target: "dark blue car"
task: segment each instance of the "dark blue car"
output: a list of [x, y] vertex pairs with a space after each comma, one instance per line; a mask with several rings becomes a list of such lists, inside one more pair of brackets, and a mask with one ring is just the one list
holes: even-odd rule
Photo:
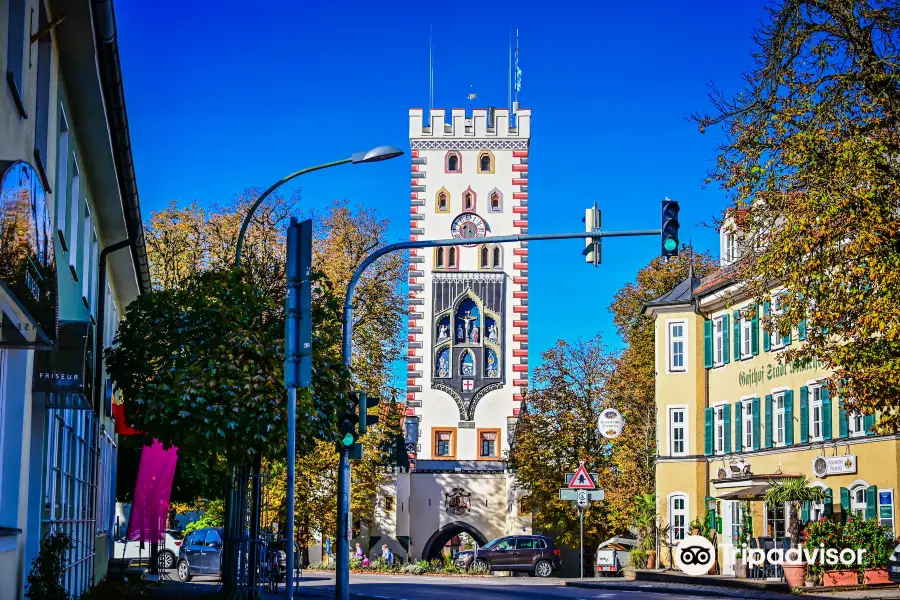
[[190, 533], [184, 540], [180, 548], [177, 566], [177, 574], [180, 581], [188, 582], [196, 575], [221, 575], [222, 552], [224, 533], [223, 528], [203, 528]]

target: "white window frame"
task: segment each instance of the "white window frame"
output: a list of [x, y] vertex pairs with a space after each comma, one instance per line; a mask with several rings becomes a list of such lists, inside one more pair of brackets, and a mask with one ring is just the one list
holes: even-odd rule
[[88, 199], [85, 195], [84, 204], [82, 251], [82, 268], [79, 274], [82, 284], [82, 297], [87, 303], [87, 310], [90, 311], [92, 270], [92, 264], [91, 260], [93, 252], [93, 245], [92, 234], [94, 231], [91, 207]]
[[[770, 333], [770, 350], [773, 351], [779, 350], [785, 347], [784, 338], [777, 330]], [[781, 294], [773, 294], [770, 306], [772, 315], [778, 315], [782, 314], [781, 299]]]
[[[724, 408], [726, 403], [721, 403], [711, 407], [713, 410], [713, 429], [714, 455], [725, 455], [724, 444], [725, 435]], [[721, 427], [721, 436], [719, 435], [720, 425]]]
[[[788, 387], [774, 388], [771, 392], [772, 398], [773, 424], [772, 441], [774, 447], [783, 447], [786, 443], [786, 437], [787, 427], [790, 426], [787, 422], [787, 413], [786, 409], [787, 395]], [[779, 424], [777, 423], [780, 415], [782, 423], [781, 424], [782, 434], [780, 442], [778, 438]], [[779, 398], [782, 402], [781, 408], [777, 407]]]
[[864, 414], [847, 411], [848, 429], [848, 436], [852, 438], [860, 437], [864, 437], [866, 433], [865, 430]]
[[[814, 522], [825, 516], [825, 499], [821, 502], [809, 502], [809, 519]], [[828, 488], [826, 484], [820, 481], [816, 481], [810, 484], [810, 487], [816, 487], [824, 490]]]
[[[689, 529], [690, 501], [689, 494], [679, 491], [668, 494], [667, 499], [668, 518], [670, 527], [668, 533], [670, 542], [674, 543], [689, 535]], [[679, 515], [682, 519], [682, 523], [680, 527], [682, 530], [681, 538], [677, 534], [678, 527], [676, 519]], [[675, 508], [675, 502], [678, 500], [683, 500], [683, 506], [680, 510]]]
[[[851, 514], [856, 513], [861, 514], [862, 518], [865, 519], [867, 504], [865, 496], [865, 491], [871, 486], [866, 481], [858, 479], [852, 482], [847, 488], [850, 494], [850, 510]], [[861, 503], [856, 500], [857, 492], [862, 491], [863, 501]]]
[[[811, 442], [822, 441], [824, 430], [824, 412], [822, 398], [823, 382], [819, 380], [807, 382], [808, 396], [808, 437]], [[814, 434], [816, 422], [818, 425], [818, 435]], [[817, 408], [819, 417], [816, 421], [815, 416]]]
[[743, 313], [745, 311], [741, 311], [740, 330], [740, 344], [741, 352], [740, 359], [748, 359], [753, 357], [752, 340], [752, 320], [747, 318]]
[[725, 334], [724, 315], [717, 317], [713, 319], [713, 362], [714, 366], [720, 366], [724, 364], [724, 340]]
[[72, 171], [71, 194], [69, 201], [69, 231], [70, 239], [67, 240], [69, 249], [69, 263], [70, 267], [77, 276], [78, 268], [77, 260], [78, 256], [78, 233], [81, 226], [81, 177], [77, 159], [73, 151], [72, 160]]
[[726, 232], [723, 239], [724, 245], [724, 256], [726, 265], [733, 263], [736, 258], [736, 235], [732, 232]]
[[57, 154], [58, 158], [55, 200], [56, 204], [57, 230], [61, 234], [68, 250], [69, 241], [66, 226], [70, 197], [68, 184], [69, 180], [68, 168], [70, 155], [69, 148], [69, 133], [68, 122], [64, 108], [60, 104], [59, 109], [59, 130], [57, 134]]
[[[680, 373], [687, 372], [688, 368], [688, 324], [686, 319], [674, 319], [666, 321], [667, 373]], [[674, 366], [674, 355], [675, 357], [674, 345], [677, 341], [681, 341], [682, 366]], [[679, 325], [682, 329], [682, 335], [679, 337], [674, 336], [673, 329]]]
[[[670, 405], [667, 410], [668, 420], [669, 452], [671, 456], [688, 456], [688, 432], [687, 405]], [[676, 429], [680, 429], [682, 434], [682, 449], [679, 453], [675, 448], [675, 433]], [[675, 413], [681, 415], [682, 420], [677, 426], [674, 417]]]
[[742, 442], [742, 451], [745, 452], [752, 450], [754, 441], [753, 436], [753, 416], [752, 409], [754, 396], [746, 396], [741, 398], [742, 408], [742, 430], [741, 432], [743, 437]]

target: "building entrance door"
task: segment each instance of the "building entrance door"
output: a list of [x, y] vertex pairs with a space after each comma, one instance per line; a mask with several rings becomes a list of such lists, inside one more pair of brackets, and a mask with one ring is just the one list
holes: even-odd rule
[[730, 552], [727, 548], [736, 545], [739, 535], [742, 515], [740, 505], [740, 501], [722, 501], [722, 548], [723, 552], [722, 575], [735, 575], [734, 552]]

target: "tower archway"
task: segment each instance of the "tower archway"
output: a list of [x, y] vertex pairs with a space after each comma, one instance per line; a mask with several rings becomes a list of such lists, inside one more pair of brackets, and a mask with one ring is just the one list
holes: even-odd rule
[[430, 560], [436, 558], [441, 552], [444, 547], [453, 537], [463, 533], [467, 533], [475, 540], [479, 547], [485, 545], [488, 541], [486, 537], [475, 527], [467, 523], [461, 521], [457, 521], [443, 526], [431, 535], [423, 548], [422, 555], [422, 560]]

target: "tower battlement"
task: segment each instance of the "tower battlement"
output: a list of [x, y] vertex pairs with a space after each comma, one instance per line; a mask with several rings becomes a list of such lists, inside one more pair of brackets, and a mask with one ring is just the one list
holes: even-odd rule
[[442, 109], [432, 109], [430, 116], [430, 122], [426, 124], [424, 117], [425, 110], [417, 108], [409, 110], [411, 139], [457, 138], [503, 138], [526, 139], [530, 137], [530, 127], [531, 109], [519, 109], [515, 116], [516, 127], [510, 126], [510, 111], [505, 108], [498, 108], [491, 111], [487, 109], [473, 109], [471, 118], [466, 116], [466, 109], [451, 109], [448, 122], [447, 117], [448, 110]]

